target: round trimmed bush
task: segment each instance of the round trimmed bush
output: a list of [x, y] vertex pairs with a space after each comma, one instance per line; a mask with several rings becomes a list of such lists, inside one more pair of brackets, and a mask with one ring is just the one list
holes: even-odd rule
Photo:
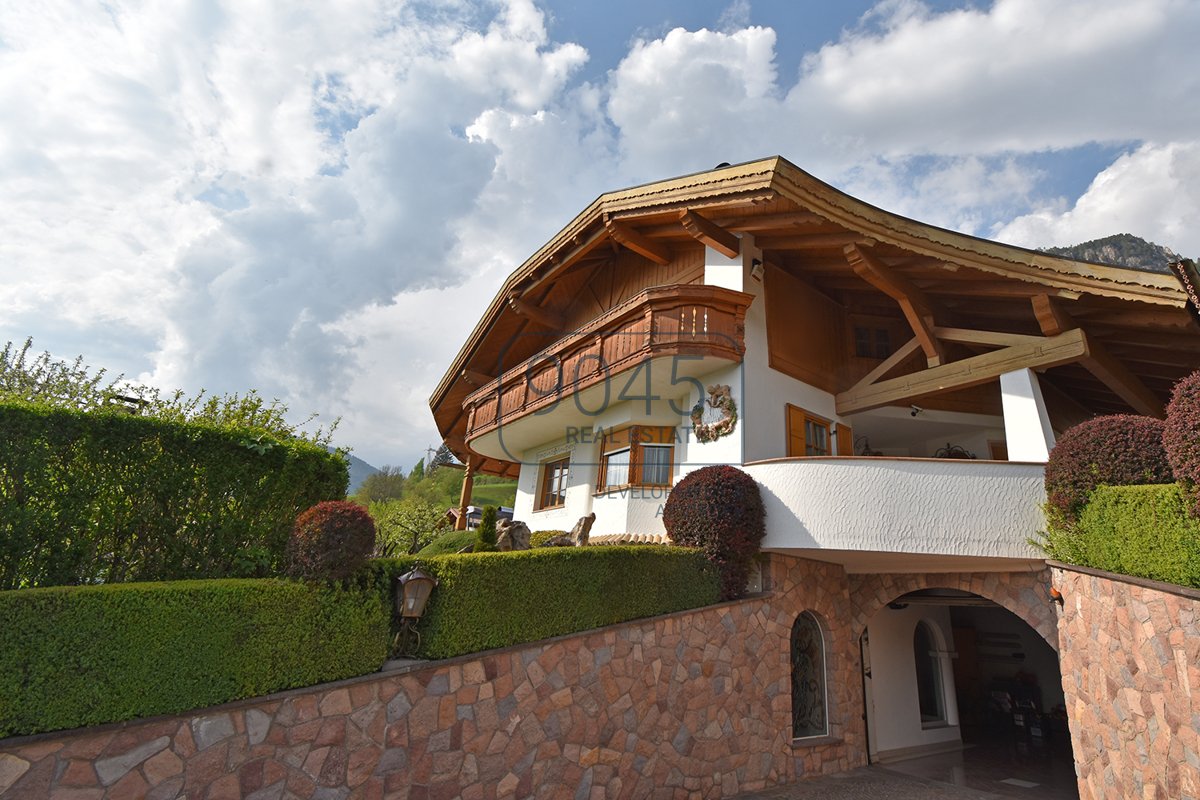
[[1093, 418], [1067, 430], [1050, 453], [1045, 472], [1045, 484], [1051, 509], [1070, 521], [1077, 519], [1093, 490], [1100, 485], [1114, 486], [1171, 483], [1173, 476], [1163, 444], [1164, 422], [1153, 418], [1135, 415], [1111, 415]]
[[1167, 411], [1163, 437], [1167, 459], [1175, 477], [1183, 486], [1191, 502], [1191, 512], [1193, 516], [1200, 516], [1200, 446], [1200, 370], [1182, 379], [1175, 385]]
[[765, 515], [759, 487], [750, 475], [731, 466], [720, 465], [706, 467], [690, 473], [680, 480], [670, 492], [665, 506], [663, 521], [669, 538], [676, 544], [700, 549], [717, 568], [720, 575], [722, 599], [734, 599], [744, 595], [753, 560], [765, 535]]
[[296, 520], [289, 543], [289, 571], [292, 576], [309, 579], [329, 579], [336, 580], [348, 577], [364, 566], [374, 549], [376, 533], [375, 523], [366, 508], [350, 501], [327, 501], [313, 506], [301, 514]]

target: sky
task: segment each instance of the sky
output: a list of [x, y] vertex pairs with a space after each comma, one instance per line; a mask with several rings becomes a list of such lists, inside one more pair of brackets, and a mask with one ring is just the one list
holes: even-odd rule
[[9, 0], [0, 19], [0, 343], [33, 337], [35, 347], [168, 390], [259, 393], [287, 404], [294, 419], [341, 420], [334, 441], [372, 463], [410, 465], [439, 440], [427, 403], [432, 390], [505, 276], [603, 191], [777, 154], [856, 197], [931, 224], [1030, 247], [1067, 245], [1126, 231], [1195, 257], [1200, 243], [1200, 0], [999, 0], [989, 3], [842, 0], [613, 0], [598, 2], [338, 0], [333, 3], [196, 0], [67, 3]]

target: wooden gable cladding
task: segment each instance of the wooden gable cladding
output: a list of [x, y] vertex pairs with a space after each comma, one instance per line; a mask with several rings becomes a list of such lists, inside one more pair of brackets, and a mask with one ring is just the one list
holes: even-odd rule
[[630, 251], [622, 251], [586, 270], [580, 270], [558, 281], [549, 295], [555, 303], [566, 307], [563, 324], [566, 331], [578, 330], [592, 320], [650, 287], [698, 282], [704, 277], [704, 247], [694, 243], [685, 247], [674, 247], [672, 261], [665, 265], [654, 263]]
[[608, 311], [466, 397], [462, 405], [466, 416], [465, 437], [468, 441], [558, 402], [563, 398], [585, 390], [656, 357], [676, 355], [700, 355], [740, 362], [744, 351], [744, 316], [753, 296], [719, 287], [695, 284], [652, 287]]
[[836, 392], [839, 386], [839, 374], [845, 372], [847, 351], [846, 332], [847, 317], [845, 309], [801, 279], [772, 264], [767, 264], [764, 277], [769, 365], [780, 372], [829, 392]]

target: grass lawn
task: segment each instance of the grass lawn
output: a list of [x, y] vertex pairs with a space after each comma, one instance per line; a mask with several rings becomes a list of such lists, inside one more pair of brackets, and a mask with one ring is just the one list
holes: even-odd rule
[[492, 505], [497, 506], [512, 507], [515, 501], [516, 481], [510, 481], [482, 484], [476, 483], [473, 487], [471, 504], [478, 506]]

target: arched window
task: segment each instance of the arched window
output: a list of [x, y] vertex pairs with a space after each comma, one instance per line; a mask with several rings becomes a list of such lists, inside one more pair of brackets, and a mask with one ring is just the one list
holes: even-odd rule
[[932, 725], [944, 722], [946, 717], [942, 674], [936, 636], [925, 621], [919, 621], [915, 629], [913, 643], [920, 714], [922, 725]]
[[828, 735], [828, 724], [825, 651], [823, 634], [819, 623], [812, 613], [804, 612], [795, 620], [791, 635], [792, 696], [793, 738]]

